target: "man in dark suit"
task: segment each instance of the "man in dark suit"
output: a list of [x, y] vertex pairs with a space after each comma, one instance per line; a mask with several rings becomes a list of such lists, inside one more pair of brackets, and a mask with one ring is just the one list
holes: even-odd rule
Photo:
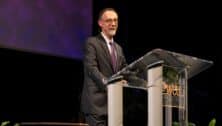
[[101, 33], [98, 35], [93, 37], [89, 37], [86, 42], [85, 48], [84, 65], [84, 84], [82, 93], [82, 97], [81, 106], [87, 123], [91, 126], [107, 126], [107, 95], [106, 82], [107, 78], [111, 76], [121, 69], [127, 65], [123, 51], [121, 47], [115, 42], [113, 37], [115, 36], [118, 26], [118, 15], [116, 11], [112, 8], [104, 8], [99, 14], [98, 24], [101, 29]]

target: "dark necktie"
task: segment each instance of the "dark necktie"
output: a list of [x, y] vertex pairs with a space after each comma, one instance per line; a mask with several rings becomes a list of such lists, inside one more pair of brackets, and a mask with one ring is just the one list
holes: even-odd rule
[[111, 50], [111, 56], [112, 64], [114, 72], [117, 72], [117, 63], [116, 52], [115, 47], [113, 43], [113, 42], [108, 43], [110, 44]]

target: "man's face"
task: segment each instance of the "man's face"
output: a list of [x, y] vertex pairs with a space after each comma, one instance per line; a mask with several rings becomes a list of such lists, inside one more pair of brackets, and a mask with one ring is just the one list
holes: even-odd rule
[[112, 11], [106, 11], [99, 20], [98, 22], [100, 27], [101, 27], [102, 31], [107, 37], [112, 38], [116, 33], [118, 26], [118, 14], [117, 16], [116, 12]]

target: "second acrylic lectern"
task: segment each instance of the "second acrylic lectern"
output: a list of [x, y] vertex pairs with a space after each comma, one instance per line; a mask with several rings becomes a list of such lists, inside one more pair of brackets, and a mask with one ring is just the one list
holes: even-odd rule
[[[198, 74], [213, 65], [213, 62], [195, 57], [182, 54], [166, 50], [160, 49], [154, 49], [135, 61], [130, 64], [109, 78], [108, 91], [108, 126], [123, 126], [123, 87], [135, 88], [139, 88], [147, 91], [148, 104], [147, 108], [148, 111], [147, 126], [172, 126], [175, 121], [181, 126], [188, 126], [188, 79]], [[125, 85], [122, 80], [128, 80]]]

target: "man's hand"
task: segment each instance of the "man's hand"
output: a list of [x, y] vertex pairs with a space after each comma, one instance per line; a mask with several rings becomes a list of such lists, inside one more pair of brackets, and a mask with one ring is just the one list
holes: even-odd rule
[[123, 86], [127, 86], [128, 84], [129, 83], [125, 80], [121, 80], [120, 82]]
[[109, 84], [114, 83], [120, 81], [124, 80], [123, 79], [123, 76], [119, 75], [121, 76], [112, 77], [108, 79], [106, 84]]

